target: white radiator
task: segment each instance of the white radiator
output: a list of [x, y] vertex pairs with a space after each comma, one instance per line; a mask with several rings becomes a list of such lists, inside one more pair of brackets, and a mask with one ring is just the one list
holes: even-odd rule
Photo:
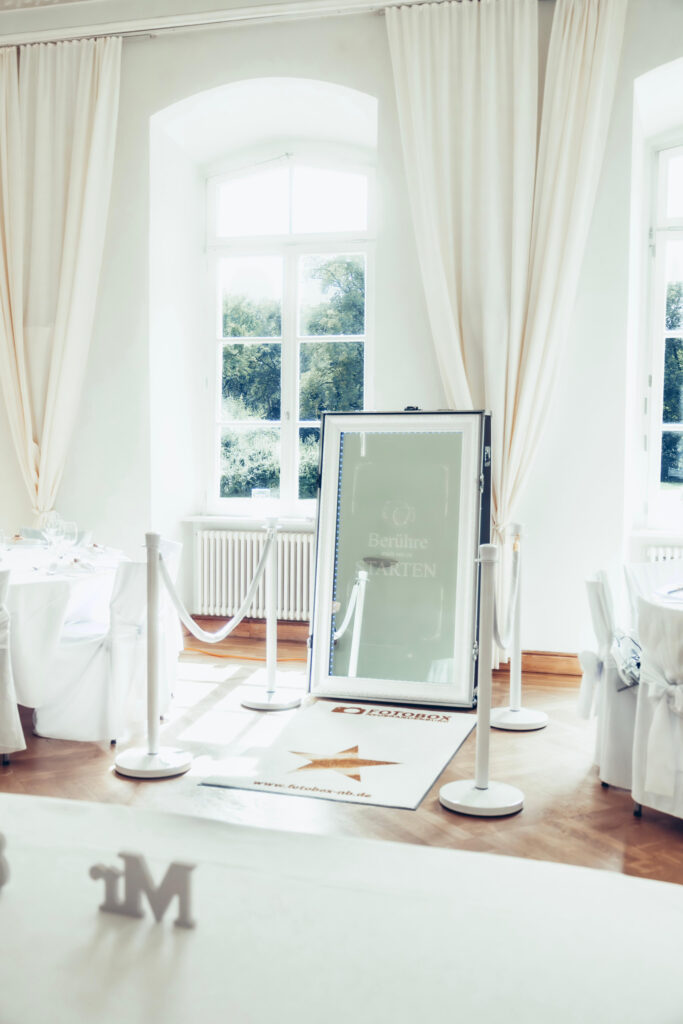
[[[253, 577], [265, 542], [265, 530], [212, 530], [198, 529], [195, 534], [195, 605], [194, 614], [229, 617], [237, 611]], [[292, 532], [282, 531], [277, 534], [278, 585], [277, 618], [283, 620], [309, 620], [311, 615], [314, 566], [314, 534], [310, 532]], [[252, 618], [265, 618], [265, 583], [262, 579], [247, 615]]]

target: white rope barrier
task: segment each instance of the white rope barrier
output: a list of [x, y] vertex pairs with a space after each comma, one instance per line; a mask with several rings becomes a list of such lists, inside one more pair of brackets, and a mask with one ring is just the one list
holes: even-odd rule
[[353, 586], [347, 611], [340, 628], [333, 633], [333, 638], [334, 642], [339, 641], [343, 636], [347, 630], [357, 602], [360, 582], [357, 578]]
[[216, 631], [207, 631], [198, 626], [191, 617], [178, 595], [161, 553], [159, 553], [159, 566], [162, 578], [172, 602], [182, 622], [195, 638], [208, 643], [217, 643], [227, 638], [242, 621], [251, 605], [262, 576], [266, 567], [271, 549], [275, 542], [276, 529], [272, 526], [268, 531], [265, 544], [252, 581], [238, 610], [230, 621]]
[[282, 710], [298, 706], [302, 702], [299, 693], [283, 695], [276, 693], [277, 595], [277, 560], [275, 542], [277, 527], [275, 521], [269, 521], [265, 544], [252, 581], [237, 612], [225, 626], [214, 632], [204, 631], [194, 622], [178, 595], [160, 550], [160, 538], [158, 534], [146, 533], [147, 561], [147, 747], [124, 750], [117, 755], [115, 762], [116, 771], [123, 775], [141, 779], [170, 777], [181, 774], [192, 766], [192, 754], [173, 748], [159, 747], [159, 688], [160, 640], [159, 623], [161, 580], [180, 619], [193, 636], [208, 643], [217, 643], [229, 636], [245, 616], [253, 600], [262, 575], [266, 570], [266, 638], [267, 688], [264, 696], [250, 697], [242, 701], [243, 706], [260, 710]]

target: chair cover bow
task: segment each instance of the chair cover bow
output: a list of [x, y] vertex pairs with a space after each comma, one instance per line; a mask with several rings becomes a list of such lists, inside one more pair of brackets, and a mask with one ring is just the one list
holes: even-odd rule
[[648, 660], [643, 662], [641, 669], [641, 685], [647, 688], [648, 697], [656, 705], [647, 740], [647, 749], [645, 783], [646, 791], [666, 797], [673, 797], [675, 788], [676, 760], [676, 745], [671, 713], [683, 717], [683, 679], [668, 679], [662, 671]]

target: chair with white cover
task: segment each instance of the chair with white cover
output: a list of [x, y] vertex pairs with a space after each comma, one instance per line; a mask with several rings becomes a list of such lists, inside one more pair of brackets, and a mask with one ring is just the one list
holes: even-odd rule
[[632, 796], [637, 805], [643, 805], [683, 819], [683, 608], [655, 603], [642, 598], [638, 602], [639, 633], [642, 645], [641, 678], [639, 689], [633, 751], [633, 775]]
[[7, 599], [10, 611], [11, 649], [11, 660], [15, 691], [19, 704], [34, 709], [50, 696], [54, 684], [53, 673], [54, 659], [63, 627], [70, 595], [69, 585], [65, 580], [53, 579], [13, 582]]
[[671, 588], [683, 587], [683, 559], [670, 559], [656, 562], [629, 563], [624, 566], [625, 575], [633, 625], [637, 627], [638, 615], [638, 602], [640, 598], [655, 600], [659, 597], [664, 597], [667, 590]]
[[65, 628], [54, 658], [50, 693], [36, 708], [34, 715], [34, 730], [39, 736], [61, 739], [102, 742], [122, 739], [141, 724], [139, 713], [130, 712], [136, 702], [139, 710], [146, 687], [146, 567], [144, 563], [122, 562], [117, 569], [110, 605], [110, 621], [106, 631], [96, 634]]
[[18, 710], [12, 670], [10, 648], [10, 616], [7, 607], [7, 598], [10, 574], [9, 570], [0, 571], [0, 753], [3, 763], [9, 763], [9, 754], [25, 749], [26, 745]]
[[587, 592], [592, 622], [598, 645], [597, 652], [583, 651], [579, 656], [583, 671], [578, 712], [588, 719], [594, 710], [598, 718], [594, 760], [598, 768], [598, 775], [603, 784], [631, 790], [632, 779], [632, 751], [638, 686], [624, 687], [611, 649], [616, 632], [613, 601], [606, 574], [598, 573], [596, 578], [586, 581]]

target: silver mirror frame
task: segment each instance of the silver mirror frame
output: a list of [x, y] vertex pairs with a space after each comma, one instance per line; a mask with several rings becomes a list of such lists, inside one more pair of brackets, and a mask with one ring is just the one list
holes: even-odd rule
[[[405, 411], [392, 413], [324, 413], [322, 419], [316, 547], [315, 585], [311, 627], [309, 669], [309, 692], [320, 697], [469, 708], [476, 706], [479, 582], [478, 552], [480, 544], [490, 541], [490, 414], [482, 411], [465, 412], [445, 411]], [[340, 475], [340, 442], [344, 432], [363, 432], [413, 433], [456, 432], [463, 436], [459, 542], [456, 584], [456, 622], [454, 626], [455, 672], [447, 683], [330, 675], [330, 648]]]

